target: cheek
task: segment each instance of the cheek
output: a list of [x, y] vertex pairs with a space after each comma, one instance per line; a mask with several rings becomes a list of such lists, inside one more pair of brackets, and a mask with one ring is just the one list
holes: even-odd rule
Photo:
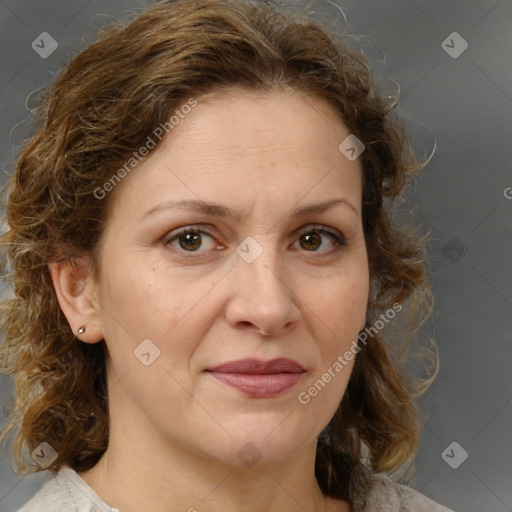
[[322, 294], [313, 300], [314, 309], [330, 328], [331, 336], [331, 342], [326, 344], [325, 348], [330, 352], [335, 352], [349, 345], [357, 336], [365, 324], [368, 298], [369, 294], [369, 278], [367, 272], [363, 267], [360, 272], [345, 273], [328, 281], [323, 287]]
[[170, 270], [161, 263], [149, 264], [145, 263], [139, 254], [137, 258], [127, 259], [111, 273], [105, 288], [105, 309], [109, 311], [104, 316], [107, 326], [105, 338], [115, 366], [119, 371], [126, 366], [139, 368], [139, 362], [132, 356], [143, 340], [148, 339], [159, 349], [159, 364], [171, 371], [181, 372], [180, 364], [190, 358], [200, 341], [206, 334], [210, 324], [212, 315], [218, 313], [214, 306], [211, 291], [215, 283], [205, 277], [192, 279], [174, 269]]
[[111, 265], [111, 269], [105, 280], [105, 284], [103, 296], [105, 307], [109, 306], [117, 322], [129, 332], [148, 329], [154, 333], [163, 332], [171, 328], [184, 313], [187, 307], [185, 299], [195, 292], [189, 288], [184, 288], [178, 273], [166, 271], [159, 266], [147, 262], [147, 258], [137, 253], [134, 257], [117, 258], [115, 267]]
[[361, 303], [365, 308], [369, 292], [369, 271], [365, 253], [360, 251], [353, 254], [343, 262], [338, 271], [332, 274], [331, 278], [326, 280], [323, 284], [325, 288], [329, 290], [330, 296], [335, 298], [339, 306], [343, 309], [356, 309], [361, 307]]

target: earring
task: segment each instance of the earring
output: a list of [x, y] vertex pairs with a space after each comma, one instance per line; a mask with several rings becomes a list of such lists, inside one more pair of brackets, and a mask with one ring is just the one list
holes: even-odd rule
[[76, 334], [81, 334], [85, 332], [86, 330], [86, 325], [82, 325], [78, 330]]

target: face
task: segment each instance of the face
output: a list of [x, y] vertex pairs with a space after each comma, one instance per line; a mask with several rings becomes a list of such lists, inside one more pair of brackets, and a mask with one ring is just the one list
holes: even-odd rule
[[[361, 217], [362, 177], [359, 159], [350, 162], [337, 148], [350, 133], [326, 102], [291, 90], [265, 94], [233, 90], [226, 94], [197, 98], [198, 104], [154, 151], [116, 186], [114, 191], [100, 258], [102, 277], [97, 285], [98, 315], [109, 355], [108, 366], [110, 412], [150, 436], [200, 455], [238, 464], [239, 450], [251, 442], [267, 461], [284, 459], [312, 444], [331, 418], [342, 399], [355, 360], [348, 360], [341, 370], [335, 364], [350, 348], [364, 324], [369, 288], [368, 264]], [[248, 359], [266, 362], [280, 358], [292, 360], [297, 364], [266, 369], [275, 375], [261, 375], [265, 367], [252, 363], [210, 371], [222, 364]], [[324, 383], [311, 392], [307, 391], [320, 379]], [[322, 378], [330, 370], [331, 379]]]

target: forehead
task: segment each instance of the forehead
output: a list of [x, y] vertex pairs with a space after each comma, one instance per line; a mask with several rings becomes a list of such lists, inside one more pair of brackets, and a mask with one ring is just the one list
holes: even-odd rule
[[349, 161], [337, 148], [349, 134], [347, 127], [326, 100], [311, 96], [297, 90], [287, 90], [265, 93], [235, 89], [210, 94], [196, 98], [197, 105], [182, 116], [171, 132], [163, 140], [117, 187], [116, 194], [126, 208], [141, 214], [160, 200], [201, 199], [219, 202], [219, 197], [225, 198], [224, 203], [235, 205], [267, 196], [267, 203], [276, 200], [286, 206], [288, 200], [300, 201], [301, 196], [320, 194], [323, 201], [333, 187], [343, 190], [354, 199], [361, 195], [361, 174], [359, 161]]
[[[299, 148], [303, 147], [323, 149], [318, 144], [322, 141], [336, 150], [339, 143], [337, 139], [348, 131], [341, 118], [325, 99], [310, 95], [296, 89], [287, 88], [282, 90], [262, 92], [236, 88], [215, 92], [211, 92], [197, 99], [198, 104], [191, 113], [180, 122], [172, 138], [177, 139], [193, 132], [198, 135], [208, 132], [208, 139], [225, 151], [243, 151], [244, 155], [250, 155], [256, 152], [279, 149], [279, 145]], [[225, 145], [221, 141], [229, 135], [229, 142]]]

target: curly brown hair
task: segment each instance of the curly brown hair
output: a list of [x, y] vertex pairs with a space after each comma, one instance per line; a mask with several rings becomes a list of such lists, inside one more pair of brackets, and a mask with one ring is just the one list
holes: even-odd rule
[[[369, 325], [394, 303], [411, 304], [409, 330], [416, 328], [431, 309], [431, 295], [427, 278], [424, 243], [417, 230], [397, 226], [389, 210], [394, 199], [401, 197], [408, 177], [420, 168], [400, 119], [394, 113], [394, 105], [381, 95], [355, 37], [338, 34], [310, 15], [278, 7], [273, 1], [225, 0], [161, 0], [143, 12], [101, 30], [93, 44], [72, 58], [43, 96], [36, 111], [35, 131], [21, 149], [5, 202], [9, 230], [1, 238], [10, 272], [6, 274], [13, 291], [2, 303], [1, 328], [6, 338], [0, 349], [0, 373], [15, 375], [16, 403], [0, 441], [14, 428], [19, 428], [12, 445], [20, 474], [41, 471], [41, 467], [26, 463], [21, 452], [26, 447], [31, 451], [45, 440], [58, 451], [58, 459], [47, 469], [56, 472], [64, 463], [79, 472], [94, 467], [108, 446], [109, 425], [104, 342], [91, 345], [78, 342], [58, 304], [48, 267], [49, 263], [84, 256], [91, 257], [94, 277], [100, 276], [98, 258], [102, 237], [108, 218], [109, 196], [100, 201], [93, 192], [106, 183], [133, 152], [189, 98], [236, 86], [260, 93], [290, 87], [299, 92], [326, 100], [351, 132], [367, 146], [360, 157], [363, 170], [363, 225], [368, 254], [371, 289], [367, 319]], [[325, 495], [347, 497], [343, 472], [347, 460], [367, 465], [372, 471], [394, 473], [411, 466], [418, 446], [421, 422], [415, 400], [434, 378], [419, 380], [406, 373], [403, 346], [377, 333], [359, 353], [343, 399], [330, 424], [329, 436], [319, 438], [315, 473]]]

